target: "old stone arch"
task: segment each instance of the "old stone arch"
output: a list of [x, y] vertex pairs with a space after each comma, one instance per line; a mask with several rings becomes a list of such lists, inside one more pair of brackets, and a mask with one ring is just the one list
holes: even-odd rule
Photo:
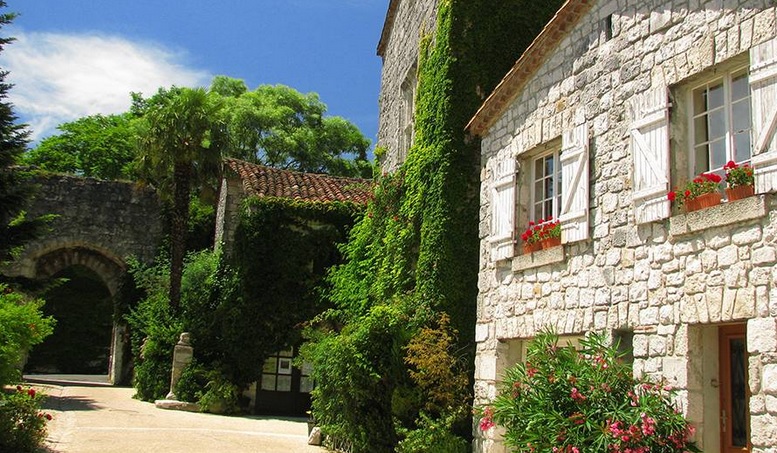
[[[97, 276], [110, 294], [111, 300], [117, 295], [120, 285], [126, 271], [126, 265], [123, 259], [118, 257], [108, 249], [91, 244], [77, 243], [64, 243], [57, 241], [52, 244], [36, 244], [36, 253], [32, 257], [29, 253], [25, 258], [25, 269], [19, 274], [35, 280], [46, 280], [58, 275], [62, 272], [77, 267], [82, 267], [90, 271]], [[119, 383], [125, 381], [128, 377], [124, 357], [128, 344], [126, 333], [126, 324], [116, 321], [115, 304], [110, 303], [111, 311], [109, 315], [112, 320], [112, 328], [107, 372], [111, 383]]]

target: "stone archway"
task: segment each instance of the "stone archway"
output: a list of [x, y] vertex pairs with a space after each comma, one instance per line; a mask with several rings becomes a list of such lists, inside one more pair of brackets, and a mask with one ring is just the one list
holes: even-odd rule
[[[66, 270], [77, 267], [82, 267], [92, 272], [108, 290], [111, 298], [116, 296], [126, 271], [126, 265], [123, 260], [117, 257], [106, 249], [98, 246], [72, 242], [64, 243], [58, 241], [50, 244], [40, 243], [35, 248], [35, 253], [27, 254], [16, 269], [18, 275], [37, 280], [44, 280], [55, 276]], [[111, 312], [112, 326], [108, 364], [108, 375], [111, 383], [121, 383], [125, 376], [124, 352], [128, 343], [125, 324], [116, 321], [115, 313]]]

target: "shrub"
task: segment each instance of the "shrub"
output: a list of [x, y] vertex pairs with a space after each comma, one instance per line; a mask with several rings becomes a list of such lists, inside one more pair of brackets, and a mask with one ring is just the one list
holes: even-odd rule
[[44, 301], [37, 299], [31, 299], [5, 285], [0, 284], [0, 388], [6, 384], [18, 382], [21, 377], [21, 365], [30, 349], [35, 345], [40, 343], [53, 332], [55, 321], [52, 317], [44, 317], [41, 311]]
[[667, 388], [647, 381], [634, 379], [630, 365], [621, 361], [617, 350], [604, 344], [603, 337], [595, 334], [581, 341], [583, 348], [580, 352], [571, 346], [559, 347], [557, 335], [546, 332], [541, 334], [528, 345], [527, 361], [508, 370], [500, 393], [491, 406], [485, 407], [481, 412], [480, 429], [489, 431], [496, 423], [506, 429], [505, 443], [518, 451], [589, 452], [630, 451], [636, 453], [653, 453], [699, 451], [689, 439], [693, 433], [693, 428], [674, 408]]
[[461, 417], [454, 414], [442, 419], [434, 419], [422, 413], [418, 428], [404, 433], [405, 437], [397, 446], [396, 453], [465, 453], [469, 451], [469, 443], [461, 437], [457, 436], [452, 433], [454, 423]]
[[167, 265], [161, 265], [145, 268], [135, 261], [130, 261], [130, 271], [137, 286], [147, 294], [126, 317], [130, 330], [133, 356], [135, 360], [135, 373], [133, 379], [133, 385], [137, 392], [136, 397], [145, 401], [151, 401], [162, 398], [168, 394], [171, 374], [173, 349], [182, 331], [182, 324], [174, 315], [167, 298]]
[[33, 389], [26, 389], [18, 386], [13, 393], [0, 392], [0, 451], [16, 452], [20, 453], [37, 451], [46, 436], [46, 422], [51, 419], [51, 415], [40, 411], [41, 405], [44, 396]]

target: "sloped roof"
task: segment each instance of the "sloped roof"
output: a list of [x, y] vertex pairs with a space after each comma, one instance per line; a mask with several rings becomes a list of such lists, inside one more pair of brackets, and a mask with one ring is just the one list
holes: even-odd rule
[[485, 101], [465, 128], [473, 134], [480, 136], [491, 127], [520, 92], [535, 72], [539, 69], [546, 59], [561, 42], [568, 33], [594, 4], [597, 0], [567, 0], [525, 51], [515, 64]]
[[229, 158], [224, 161], [226, 167], [232, 170], [242, 182], [244, 191], [247, 196], [291, 198], [308, 201], [327, 202], [351, 202], [359, 204], [366, 204], [371, 193], [372, 181], [367, 179], [338, 177], [323, 174], [305, 173], [274, 168]]

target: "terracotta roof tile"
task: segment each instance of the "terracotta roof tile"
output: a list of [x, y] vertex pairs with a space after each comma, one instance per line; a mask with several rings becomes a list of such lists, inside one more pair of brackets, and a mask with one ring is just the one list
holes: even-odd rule
[[337, 177], [323, 174], [305, 173], [274, 168], [229, 158], [225, 162], [225, 166], [230, 169], [241, 179], [244, 191], [248, 196], [292, 198], [309, 201], [328, 202], [340, 201], [366, 204], [371, 194], [372, 181], [367, 179]]

